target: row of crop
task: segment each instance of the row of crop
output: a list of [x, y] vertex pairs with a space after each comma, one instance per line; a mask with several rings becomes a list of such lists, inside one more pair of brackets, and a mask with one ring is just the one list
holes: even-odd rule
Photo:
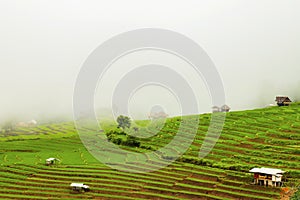
[[[61, 177], [56, 176], [51, 174], [50, 176], [45, 176], [42, 180], [44, 181], [39, 183], [41, 184], [34, 184], [26, 182], [29, 180], [33, 180], [38, 176], [35, 176], [26, 180], [26, 181], [21, 184], [26, 186], [10, 186], [9, 193], [11, 193], [12, 189], [23, 189], [27, 188], [28, 192], [24, 192], [28, 194], [35, 195], [35, 191], [42, 191], [40, 196], [46, 195], [50, 195], [51, 197], [55, 196], [50, 192], [54, 190], [56, 195], [67, 195], [69, 191], [70, 190], [64, 189], [54, 189], [58, 187], [56, 186], [60, 186], [66, 189], [67, 185], [65, 181], [64, 183], [66, 184], [59, 184]], [[115, 180], [115, 184], [116, 185], [104, 183], [106, 184], [99, 184], [99, 178], [95, 177], [93, 179], [89, 178], [84, 178], [85, 180], [90, 182], [93, 189], [93, 196], [98, 196], [94, 194], [96, 191], [101, 193], [102, 195], [104, 191], [108, 191], [109, 193], [113, 192], [115, 195], [116, 193], [129, 195], [128, 192], [124, 191], [123, 189], [131, 190], [132, 192], [133, 188], [134, 182], [128, 182], [128, 186], [127, 187], [123, 185], [120, 184], [120, 179], [118, 178], [116, 182]], [[50, 181], [48, 180], [52, 180], [53, 182], [52, 184], [44, 185], [43, 186], [44, 183]], [[67, 181], [74, 180], [71, 173], [71, 175], [67, 179]], [[55, 187], [46, 189], [45, 188], [52, 185], [53, 187], [53, 184], [54, 183], [55, 183]], [[106, 177], [109, 178], [109, 182], [111, 182], [111, 176], [110, 175]], [[68, 192], [65, 194], [61, 194], [66, 191]], [[146, 181], [147, 184], [152, 181]], [[41, 189], [42, 185], [43, 187], [45, 189]], [[137, 184], [138, 187], [141, 184]], [[120, 188], [118, 189], [112, 189], [114, 188]], [[80, 180], [81, 179], [74, 179], [76, 180]]]
[[[55, 179], [55, 181], [57, 181], [61, 179], [57, 177], [56, 176], [52, 174], [49, 176]], [[169, 186], [167, 185], [162, 185], [159, 187], [170, 187], [170, 184]], [[188, 170], [185, 170], [184, 168], [183, 172], [184, 171], [185, 174]], [[204, 175], [210, 175], [206, 172], [202, 175], [206, 174]], [[46, 179], [47, 179], [48, 176], [47, 176], [45, 177], [43, 178]], [[152, 187], [156, 187], [158, 186], [154, 186]], [[163, 178], [162, 176], [161, 179]], [[72, 177], [71, 179], [73, 180]], [[148, 186], [148, 181], [147, 184]], [[51, 170], [53, 170], [52, 168]], [[84, 174], [83, 176], [85, 176]], [[68, 180], [70, 180], [69, 178]]]
[[[274, 153], [275, 149], [272, 151], [259, 151], [252, 148], [247, 148], [239, 147], [238, 148], [237, 143], [233, 143], [229, 142], [230, 140], [219, 139], [217, 144], [214, 147], [213, 152], [215, 152], [214, 155], [223, 155], [225, 154], [226, 156], [231, 155], [235, 155], [237, 151], [238, 152], [243, 152], [246, 156], [257, 159], [259, 158], [263, 160], [267, 159], [274, 160], [288, 161], [289, 164], [290, 162], [292, 167], [293, 166], [299, 161], [300, 157], [296, 154], [293, 156], [292, 154], [288, 154], [288, 155], [284, 153], [281, 154], [277, 151], [275, 155]], [[244, 142], [241, 144], [245, 144], [253, 146], [251, 147], [257, 146], [257, 143], [253, 142]], [[199, 151], [199, 146], [192, 146], [191, 149], [195, 152]], [[278, 148], [278, 150], [282, 150], [285, 148]], [[196, 144], [200, 144], [200, 141], [197, 141]], [[188, 155], [190, 155], [189, 152]]]
[[[154, 187], [153, 185], [152, 187]], [[51, 176], [52, 176], [52, 175], [51, 174]]]
[[105, 170], [90, 170], [72, 171], [69, 167], [68, 170], [60, 170], [52, 168], [48, 168], [50, 169], [38, 170], [39, 175], [43, 174], [47, 175], [64, 176], [71, 176], [78, 177], [76, 176], [83, 177], [81, 176], [88, 177], [97, 177], [108, 174], [114, 176], [126, 177], [135, 178], [140, 178], [150, 180], [154, 180], [161, 179], [165, 180], [162, 182], [173, 182], [177, 180], [181, 180], [181, 178], [174, 177], [169, 175], [168, 173], [168, 176], [153, 173], [149, 174], [136, 174], [125, 172], [118, 171], [109, 169]]
[[[90, 175], [87, 175], [87, 177], [85, 177], [85, 180], [90, 182], [92, 187], [98, 188], [102, 185], [98, 185], [100, 181], [101, 183], [103, 178], [99, 180], [98, 175], [97, 177], [93, 176], [93, 182], [90, 177]], [[54, 179], [57, 181], [55, 182], [62, 180], [62, 179], [61, 175], [59, 178], [57, 175], [49, 174], [49, 178]], [[119, 175], [118, 178], [116, 182], [115, 183], [116, 185], [122, 185], [123, 186], [120, 186], [121, 188], [124, 187], [121, 182], [123, 182], [121, 177]], [[70, 180], [79, 180], [81, 179], [76, 179], [74, 178], [74, 174], [70, 173], [69, 174], [68, 179]], [[109, 178], [110, 182], [112, 179], [110, 178], [113, 178], [113, 175], [110, 175], [106, 177]], [[149, 181], [144, 182], [144, 184], [148, 184], [152, 182], [148, 180]], [[132, 184], [130, 188], [129, 186], [128, 188], [132, 190]], [[165, 186], [162, 184], [160, 184], [160, 187]], [[40, 176], [35, 176], [34, 178], [38, 177], [41, 178]], [[48, 178], [44, 177], [45, 181]], [[132, 183], [133, 182], [129, 182], [128, 184]], [[140, 186], [141, 184], [142, 183], [138, 184]], [[82, 176], [86, 176], [85, 174]], [[135, 179], [134, 184], [136, 181]], [[82, 171], [81, 174], [83, 173]], [[108, 179], [103, 179], [106, 180]], [[170, 184], [169, 186], [171, 186]], [[97, 182], [94, 182], [95, 181]]]

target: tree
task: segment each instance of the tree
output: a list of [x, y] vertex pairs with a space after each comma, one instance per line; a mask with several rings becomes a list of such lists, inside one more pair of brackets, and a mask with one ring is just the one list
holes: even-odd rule
[[119, 117], [118, 115], [117, 121], [118, 123], [118, 127], [122, 128], [124, 130], [126, 128], [130, 128], [131, 124], [131, 122], [130, 118], [126, 116], [121, 115]]
[[14, 124], [12, 120], [9, 120], [3, 123], [1, 128], [6, 132], [10, 132], [11, 131], [14, 129]]

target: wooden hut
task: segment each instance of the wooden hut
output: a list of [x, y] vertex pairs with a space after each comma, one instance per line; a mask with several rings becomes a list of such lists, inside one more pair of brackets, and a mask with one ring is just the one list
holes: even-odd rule
[[50, 165], [57, 164], [55, 163], [60, 162], [60, 160], [56, 158], [50, 158], [46, 159], [46, 160], [45, 164], [49, 166]]
[[159, 119], [163, 119], [168, 117], [168, 113], [167, 115], [165, 112], [161, 111], [159, 112], [151, 112], [148, 116], [148, 118], [152, 120]]
[[267, 168], [254, 168], [248, 171], [251, 173], [254, 173], [254, 184], [265, 186], [282, 186], [282, 177], [285, 172], [279, 169]]
[[86, 192], [90, 190], [89, 186], [83, 183], [71, 183], [70, 186], [73, 191], [81, 192], [82, 191]]
[[37, 121], [33, 119], [33, 120], [28, 121], [27, 124], [29, 127], [35, 127], [37, 125]]
[[19, 122], [15, 125], [18, 127], [28, 127], [28, 124], [24, 122]]
[[230, 108], [229, 106], [225, 105], [224, 104], [221, 108], [221, 112], [229, 112]]
[[212, 108], [212, 112], [215, 113], [216, 112], [220, 112], [222, 110], [217, 106], [213, 106]]
[[288, 98], [290, 97], [284, 96], [276, 96], [276, 99], [275, 100], [278, 106], [286, 106], [290, 105], [292, 101]]

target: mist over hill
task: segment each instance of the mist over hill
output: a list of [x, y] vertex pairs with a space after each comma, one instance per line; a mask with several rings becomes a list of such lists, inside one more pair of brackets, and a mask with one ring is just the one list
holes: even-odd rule
[[[275, 96], [280, 94], [289, 96], [293, 101], [300, 100], [299, 58], [300, 46], [299, 10], [300, 5], [299, 1], [256, 1], [242, 2], [231, 0], [216, 3], [212, 1], [192, 1], [188, 3], [168, 1], [160, 2], [156, 1], [146, 2], [133, 1], [134, 7], [125, 2], [96, 2], [82, 3], [75, 1], [70, 4], [65, 1], [47, 3], [46, 7], [42, 2], [32, 1], [25, 3], [18, 1], [0, 1], [0, 20], [1, 24], [0, 49], [1, 56], [0, 63], [0, 121], [12, 118], [19, 120], [41, 119], [40, 120], [64, 117], [72, 118], [72, 96], [76, 79], [82, 65], [92, 51], [99, 45], [113, 36], [127, 31], [145, 27], [157, 27], [172, 30], [187, 36], [196, 42], [204, 49], [215, 64], [223, 81], [226, 97], [226, 103], [234, 110], [241, 110], [262, 107], [274, 102]], [[171, 116], [180, 115], [180, 108], [174, 99], [170, 102], [167, 96], [160, 99], [154, 97], [167, 94], [154, 88], [149, 88], [134, 99], [130, 104], [131, 114], [136, 118], [144, 118], [154, 105], [160, 105], [166, 109], [166, 113]], [[199, 112], [210, 112], [212, 104], [204, 82], [200, 79], [198, 94]], [[96, 110], [104, 107], [106, 111], [113, 108], [108, 99], [105, 103], [95, 103]], [[108, 85], [118, 81], [118, 76], [110, 75]], [[99, 94], [105, 96], [112, 89], [108, 87]], [[170, 60], [172, 68], [178, 68], [178, 62]], [[130, 65], [130, 62], [122, 64]]]

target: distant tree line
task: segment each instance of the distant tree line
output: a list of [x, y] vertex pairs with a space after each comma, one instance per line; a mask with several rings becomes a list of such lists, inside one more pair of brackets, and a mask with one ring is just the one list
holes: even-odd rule
[[1, 127], [2, 132], [8, 133], [9, 132], [13, 131], [15, 128], [15, 123], [13, 120], [9, 120], [4, 122], [0, 125]]

